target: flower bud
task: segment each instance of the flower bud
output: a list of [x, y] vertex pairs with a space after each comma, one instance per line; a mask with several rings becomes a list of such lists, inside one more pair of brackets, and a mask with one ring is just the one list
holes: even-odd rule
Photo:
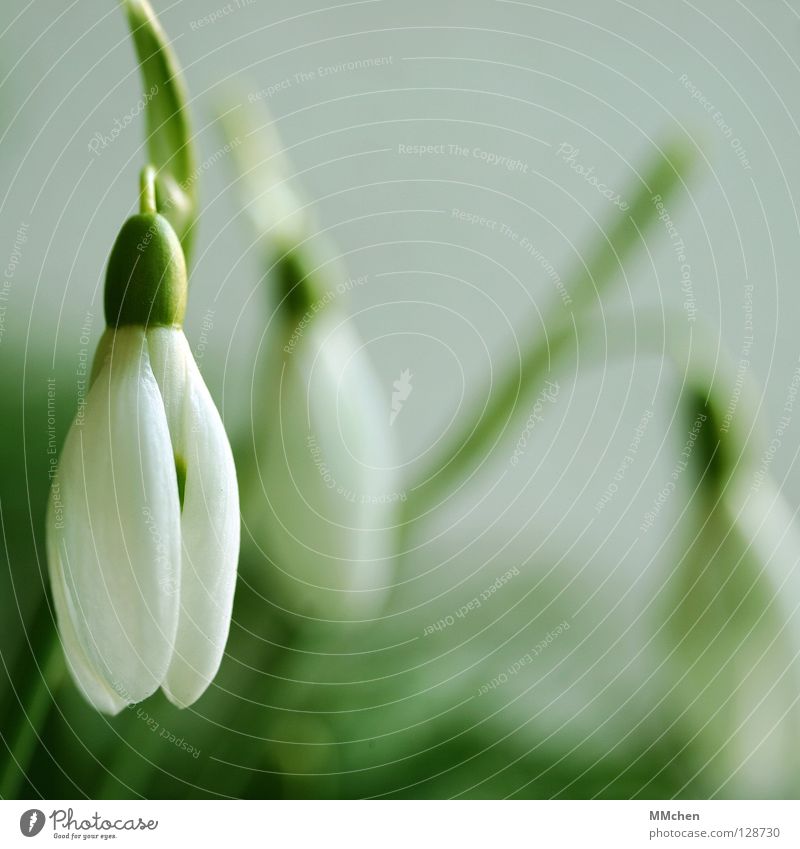
[[182, 327], [186, 307], [187, 289], [187, 274], [183, 252], [176, 234], [166, 218], [157, 213], [145, 212], [133, 216], [125, 222], [115, 242], [108, 263], [105, 291], [105, 315], [108, 326], [113, 328], [131, 325], [145, 327], [168, 326]]
[[109, 259], [105, 302], [108, 326], [98, 346], [82, 422], [75, 421], [68, 434], [51, 490], [47, 529], [48, 564], [61, 637], [70, 672], [83, 695], [99, 710], [112, 714], [160, 689], [180, 708], [193, 703], [207, 689], [221, 662], [230, 624], [239, 548], [239, 516], [236, 474], [225, 430], [181, 330], [186, 298], [186, 272], [180, 243], [166, 218], [148, 211], [126, 221]]

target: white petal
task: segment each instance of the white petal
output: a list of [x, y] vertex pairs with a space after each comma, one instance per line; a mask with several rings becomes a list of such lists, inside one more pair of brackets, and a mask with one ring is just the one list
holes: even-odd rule
[[800, 532], [797, 519], [771, 477], [766, 475], [758, 487], [750, 488], [748, 478], [742, 483], [732, 485], [726, 497], [731, 514], [739, 523], [751, 555], [758, 566], [760, 579], [770, 587], [773, 594], [776, 611], [790, 623], [785, 637], [793, 642], [795, 651], [800, 654], [800, 613], [797, 609], [800, 599]]
[[[185, 707], [200, 697], [216, 674], [224, 651], [230, 625], [239, 549], [240, 520], [237, 482], [231, 449], [221, 420], [182, 334], [168, 342], [173, 354], [168, 358], [185, 362], [184, 411], [181, 434], [174, 433], [173, 443], [182, 454], [186, 465], [185, 490], [181, 523], [183, 544], [180, 617], [174, 656], [164, 683], [164, 690], [169, 699], [178, 706]], [[174, 376], [179, 370], [174, 367], [169, 370]], [[170, 415], [171, 423], [178, 419]]]
[[185, 430], [184, 423], [186, 411], [187, 363], [193, 359], [184, 334], [180, 329], [169, 327], [158, 327], [147, 331], [146, 337], [150, 363], [160, 391], [165, 409], [170, 436], [173, 447], [173, 453], [181, 455], [185, 454]]
[[113, 715], [118, 713], [128, 704], [108, 684], [104, 678], [96, 672], [79, 642], [73, 623], [76, 619], [74, 611], [70, 611], [65, 590], [63, 569], [55, 540], [57, 539], [56, 524], [60, 519], [60, 482], [57, 474], [52, 485], [48, 510], [47, 531], [47, 540], [48, 562], [51, 584], [59, 631], [67, 665], [78, 688], [82, 694], [97, 710]]
[[151, 369], [141, 329], [123, 328], [116, 332], [111, 353], [88, 394], [83, 425], [74, 424], [67, 437], [59, 468], [63, 523], [54, 522], [50, 542], [51, 559], [63, 571], [64, 609], [89, 665], [127, 703], [147, 698], [161, 683], [171, 658], [178, 618], [177, 582], [180, 574], [180, 519], [176, 475], [163, 403]]
[[97, 346], [93, 359], [90, 377], [90, 387], [93, 384], [109, 357], [112, 349], [114, 337], [114, 330], [106, 326], [103, 332]]
[[742, 724], [734, 733], [740, 762], [747, 758], [747, 778], [750, 783], [744, 792], [774, 796], [797, 784], [796, 767], [783, 753], [793, 747], [800, 731], [800, 710], [796, 696], [800, 683], [800, 536], [794, 514], [768, 474], [757, 489], [751, 490], [747, 479], [729, 494], [731, 516], [736, 517], [747, 553], [745, 562], [752, 564], [748, 574], [753, 583], [741, 603], [752, 612], [747, 622], [754, 629], [740, 628], [738, 654], [746, 644], [750, 655], [740, 667], [742, 679], [735, 704], [734, 719]]

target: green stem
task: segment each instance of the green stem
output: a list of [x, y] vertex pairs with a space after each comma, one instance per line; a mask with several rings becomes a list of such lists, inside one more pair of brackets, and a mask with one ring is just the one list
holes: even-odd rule
[[679, 185], [692, 157], [684, 145], [675, 145], [658, 156], [638, 184], [628, 210], [619, 217], [609, 232], [604, 232], [589, 254], [589, 259], [572, 276], [566, 288], [573, 300], [572, 312], [566, 312], [560, 304], [550, 311], [550, 320], [546, 335], [533, 331], [528, 349], [523, 351], [519, 368], [508, 372], [477, 421], [471, 421], [442, 449], [418, 483], [407, 487], [408, 497], [404, 509], [404, 521], [411, 521], [432, 509], [442, 494], [450, 491], [455, 481], [468, 476], [497, 445], [514, 416], [531, 401], [533, 395], [575, 338], [575, 326], [585, 322], [586, 314], [623, 268], [626, 260], [640, 243], [643, 231], [658, 219], [658, 209], [654, 200], [659, 194], [664, 202]]
[[30, 766], [38, 745], [41, 741], [40, 733], [54, 704], [54, 693], [63, 679], [64, 666], [60, 643], [47, 597], [43, 596], [28, 630], [29, 640], [22, 650], [10, 676], [15, 698], [6, 708], [13, 715], [13, 727], [8, 737], [3, 739], [10, 753], [0, 777], [0, 798], [7, 799], [21, 798]]
[[156, 171], [154, 167], [149, 164], [142, 169], [140, 176], [140, 214], [157, 214], [156, 195]]
[[122, 0], [127, 16], [139, 63], [145, 89], [144, 96], [148, 158], [156, 170], [156, 193], [159, 212], [169, 220], [181, 240], [188, 266], [197, 214], [196, 184], [198, 175], [197, 162], [189, 118], [188, 95], [181, 70], [171, 45], [154, 12], [147, 0]]

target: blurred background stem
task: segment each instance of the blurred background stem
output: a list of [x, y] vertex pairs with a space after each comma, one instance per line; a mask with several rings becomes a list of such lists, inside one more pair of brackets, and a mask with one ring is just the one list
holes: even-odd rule
[[657, 198], [664, 202], [681, 186], [693, 159], [693, 153], [686, 145], [676, 143], [658, 153], [637, 183], [629, 209], [620, 215], [608, 231], [604, 231], [587, 253], [588, 259], [569, 279], [565, 289], [571, 294], [573, 305], [569, 312], [558, 306], [545, 314], [545, 327], [530, 327], [529, 346], [522, 352], [518, 369], [510, 367], [477, 419], [466, 423], [441, 451], [418, 482], [407, 487], [408, 499], [403, 505], [406, 523], [432, 510], [444, 493], [455, 491], [457, 480], [471, 475], [496, 447], [512, 418], [530, 399], [583, 328], [591, 307], [600, 301], [609, 285], [624, 269], [626, 262], [642, 242], [644, 231], [658, 219]]

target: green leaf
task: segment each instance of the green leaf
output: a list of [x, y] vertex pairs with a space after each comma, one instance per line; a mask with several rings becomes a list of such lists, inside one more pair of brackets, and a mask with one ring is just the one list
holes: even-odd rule
[[628, 209], [621, 214], [587, 254], [589, 258], [567, 279], [566, 288], [572, 298], [572, 310], [567, 312], [560, 302], [548, 315], [546, 336], [533, 326], [530, 344], [522, 352], [519, 367], [508, 372], [500, 381], [478, 418], [467, 423], [443, 448], [417, 483], [408, 488], [407, 517], [412, 518], [430, 509], [440, 494], [472, 472], [497, 444], [515, 415], [530, 404], [532, 397], [551, 373], [558, 358], [575, 338], [575, 327], [584, 321], [591, 306], [601, 297], [640, 242], [645, 229], [658, 219], [658, 209], [653, 199], [659, 195], [664, 202], [680, 184], [693, 158], [693, 152], [684, 143], [675, 143], [657, 155], [630, 194], [633, 198]]
[[149, 160], [157, 169], [156, 187], [158, 211], [168, 219], [180, 238], [188, 264], [197, 214], [196, 182], [198, 174], [187, 105], [188, 97], [181, 70], [167, 37], [147, 0], [123, 0], [140, 65], [144, 88], [147, 142]]

